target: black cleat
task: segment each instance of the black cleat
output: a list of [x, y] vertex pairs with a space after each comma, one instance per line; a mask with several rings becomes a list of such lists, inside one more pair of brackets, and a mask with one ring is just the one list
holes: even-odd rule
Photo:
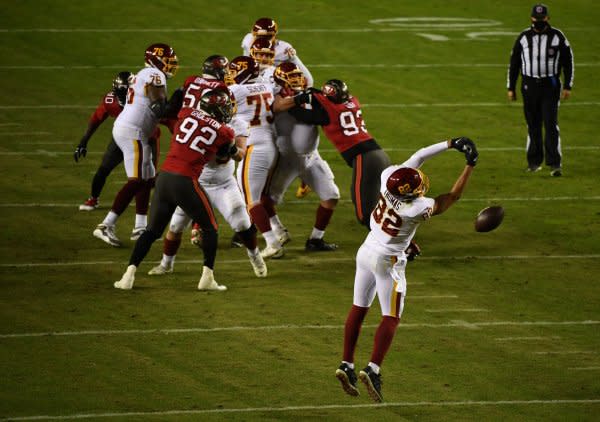
[[382, 383], [380, 374], [375, 374], [371, 368], [368, 366], [359, 372], [359, 377], [360, 379], [366, 387], [369, 394], [372, 399], [376, 402], [382, 402], [383, 398], [381, 392], [381, 387]]
[[356, 386], [357, 382], [357, 377], [353, 369], [349, 367], [346, 363], [342, 363], [335, 373], [336, 377], [341, 383], [342, 387], [347, 394], [351, 396], [358, 396], [359, 392]]
[[305, 250], [310, 252], [329, 251], [333, 251], [337, 249], [339, 245], [332, 243], [327, 243], [322, 239], [307, 239], [305, 246]]
[[231, 241], [231, 247], [234, 248], [240, 248], [244, 246], [243, 242], [240, 235], [237, 233], [235, 233], [232, 238]]
[[554, 177], [558, 177], [562, 176], [562, 171], [561, 167], [552, 167], [551, 173], [549, 174]]

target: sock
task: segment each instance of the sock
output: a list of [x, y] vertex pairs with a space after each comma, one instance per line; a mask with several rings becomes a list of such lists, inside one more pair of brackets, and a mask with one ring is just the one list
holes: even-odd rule
[[119, 216], [118, 214], [111, 210], [108, 213], [102, 223], [108, 226], [115, 226], [116, 223]]
[[326, 208], [320, 205], [316, 213], [316, 218], [314, 227], [319, 230], [325, 231], [325, 230], [329, 223], [333, 214], [334, 210]]
[[163, 254], [166, 255], [174, 257], [176, 255], [181, 243], [181, 238], [175, 240], [171, 240], [169, 239], [165, 236], [163, 244]]
[[117, 215], [121, 215], [125, 210], [131, 201], [138, 191], [144, 187], [144, 181], [137, 179], [130, 179], [121, 189], [117, 194], [111, 208]]
[[373, 371], [375, 374], [379, 374], [380, 372], [380, 366], [372, 362], [369, 362], [368, 365]]
[[400, 319], [388, 316], [384, 316], [379, 325], [375, 334], [374, 345], [370, 361], [377, 365], [381, 365], [385, 356], [389, 349], [393, 340]]
[[163, 253], [162, 258], [160, 265], [164, 268], [166, 268], [168, 269], [172, 267], [174, 263], [175, 257], [174, 255], [170, 256]]
[[150, 195], [152, 184], [152, 180], [147, 180], [145, 181], [141, 181], [141, 185], [139, 189], [135, 194], [136, 214], [145, 215], [148, 213]]
[[256, 249], [257, 245], [257, 241], [256, 232], [252, 225], [251, 227], [243, 231], [237, 233], [242, 240], [242, 241], [244, 245], [249, 251], [252, 250]]
[[258, 247], [256, 247], [252, 250], [248, 248], [247, 251], [247, 255], [250, 257], [256, 257], [260, 252]]
[[133, 227], [138, 228], [143, 227], [144, 229], [147, 225], [147, 215], [145, 214], [136, 214], [135, 219], [135, 226]]
[[353, 304], [346, 320], [344, 332], [344, 346], [343, 361], [350, 362], [354, 362], [354, 354], [363, 321], [369, 309], [370, 308], [360, 307]]
[[271, 217], [276, 215], [275, 204], [273, 200], [268, 196], [263, 194], [261, 197], [261, 203], [263, 206], [268, 216]]
[[353, 362], [342, 361], [342, 364], [345, 364], [352, 369], [356, 368], [355, 367]]
[[203, 252], [204, 258], [204, 266], [210, 269], [214, 268], [215, 261], [217, 252], [218, 240], [218, 235], [216, 230], [212, 228], [204, 228], [202, 232], [202, 242], [201, 247]]
[[287, 229], [285, 227], [280, 220], [278, 215], [274, 215], [269, 219], [271, 226], [276, 232], [281, 233], [279, 232], [283, 232]]
[[249, 213], [253, 222], [263, 234], [272, 230], [270, 223], [269, 218], [263, 205], [262, 204], [258, 204], [250, 208]]
[[146, 256], [155, 240], [160, 236], [155, 234], [152, 230], [146, 230], [140, 237], [135, 244], [134, 249], [130, 258], [129, 265], [133, 265], [138, 266]]
[[312, 239], [321, 239], [325, 236], [324, 235], [325, 232], [316, 228], [313, 228], [313, 229], [309, 238]]
[[265, 240], [268, 246], [272, 246], [277, 248], [281, 247], [281, 246], [277, 237], [274, 231], [272, 230], [268, 230], [270, 231], [264, 232], [262, 233]]

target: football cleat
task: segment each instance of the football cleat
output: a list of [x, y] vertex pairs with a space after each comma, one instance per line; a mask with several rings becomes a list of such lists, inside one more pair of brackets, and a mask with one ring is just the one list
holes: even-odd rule
[[265, 263], [263, 258], [259, 252], [258, 254], [254, 255], [249, 255], [249, 259], [254, 271], [255, 275], [260, 278], [263, 278], [267, 276], [267, 267]]
[[138, 268], [134, 265], [129, 265], [126, 271], [120, 280], [114, 283], [114, 287], [119, 289], [128, 290], [132, 289], [134, 283], [136, 270]]
[[236, 231], [232, 237], [231, 242], [231, 247], [234, 248], [240, 248], [244, 246], [243, 241], [240, 235]]
[[307, 196], [312, 190], [309, 186], [303, 183], [301, 183], [298, 187], [296, 191], [295, 196], [300, 199], [301, 199]]
[[335, 373], [336, 377], [340, 382], [344, 390], [348, 395], [353, 396], [359, 396], [359, 391], [356, 386], [357, 382], [357, 377], [354, 370], [346, 363], [342, 363]]
[[277, 236], [279, 241], [282, 246], [290, 242], [291, 241], [291, 237], [287, 229], [284, 228], [283, 231], [279, 232], [278, 232]]
[[383, 398], [381, 392], [381, 387], [382, 383], [381, 379], [381, 375], [374, 372], [370, 366], [368, 366], [359, 372], [359, 378], [364, 385], [365, 385], [370, 396], [375, 402], [382, 402]]
[[551, 171], [550, 175], [554, 177], [558, 177], [562, 176], [562, 171], [561, 167], [553, 167]]
[[165, 267], [161, 264], [159, 264], [159, 265], [152, 268], [148, 273], [148, 275], [164, 275], [168, 274], [173, 273], [173, 266], [172, 264], [169, 268]]
[[226, 291], [227, 287], [223, 285], [219, 285], [214, 279], [214, 277], [211, 272], [210, 274], [203, 274], [200, 280], [197, 288], [201, 291]]
[[114, 231], [116, 226], [111, 226], [100, 223], [93, 232], [94, 237], [98, 238], [111, 246], [118, 247], [122, 246], [122, 242], [119, 240]]
[[98, 208], [99, 207], [99, 203], [98, 198], [90, 197], [84, 202], [84, 203], [79, 206], [79, 210], [82, 211], [92, 211]]
[[138, 227], [133, 229], [130, 238], [130, 240], [137, 241], [142, 234], [146, 231], [146, 227]]
[[284, 256], [284, 249], [282, 246], [276, 247], [268, 245], [263, 249], [260, 253], [263, 259], [267, 259], [269, 258], [274, 259], [278, 259]]
[[305, 250], [309, 252], [329, 251], [333, 251], [338, 249], [338, 245], [333, 243], [327, 243], [322, 239], [316, 239], [307, 239], [305, 246]]
[[531, 173], [539, 171], [542, 167], [539, 165], [530, 165], [524, 170], [527, 172], [531, 172]]

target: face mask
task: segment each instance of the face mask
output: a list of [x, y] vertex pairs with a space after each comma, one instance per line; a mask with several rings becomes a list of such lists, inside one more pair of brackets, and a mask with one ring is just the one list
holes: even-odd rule
[[535, 29], [540, 32], [547, 28], [548, 23], [545, 21], [534, 21], [532, 25], [534, 28]]

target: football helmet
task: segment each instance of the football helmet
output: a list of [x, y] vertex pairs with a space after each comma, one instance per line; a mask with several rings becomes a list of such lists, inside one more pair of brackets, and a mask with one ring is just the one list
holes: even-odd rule
[[338, 79], [330, 79], [322, 86], [322, 90], [323, 94], [329, 98], [332, 102], [340, 104], [346, 102], [350, 98], [350, 94], [346, 83]]
[[307, 86], [306, 78], [304, 76], [302, 72], [297, 65], [291, 62], [284, 62], [279, 65], [276, 68], [273, 75], [275, 82], [284, 88], [288, 88], [296, 92], [303, 91]]
[[275, 53], [274, 44], [272, 40], [265, 38], [256, 38], [253, 42], [250, 48], [250, 55], [259, 65], [262, 68], [269, 66], [273, 66], [274, 64]]
[[225, 82], [227, 85], [238, 84], [243, 84], [259, 76], [260, 69], [259, 66], [253, 58], [248, 56], [239, 56], [231, 60], [231, 61], [227, 67], [227, 73], [225, 76]]
[[265, 38], [274, 39], [278, 31], [278, 25], [273, 19], [266, 17], [257, 20], [254, 24], [252, 29], [252, 33], [255, 38]]
[[229, 62], [225, 56], [219, 55], [211, 55], [204, 60], [203, 67], [203, 73], [214, 77], [218, 80], [223, 81], [226, 73], [227, 73], [227, 66]]
[[200, 102], [200, 110], [222, 123], [229, 123], [233, 117], [234, 111], [234, 106], [228, 91], [220, 89], [206, 91], [201, 97]]
[[423, 172], [418, 169], [407, 167], [403, 167], [394, 171], [388, 178], [386, 182], [386, 188], [391, 194], [403, 201], [410, 201], [416, 199], [417, 197], [425, 195], [429, 188], [429, 179]]
[[128, 90], [129, 86], [133, 81], [134, 75], [130, 72], [124, 71], [118, 73], [113, 80], [112, 85], [112, 92], [117, 98], [119, 104], [122, 108], [125, 103]]
[[166, 44], [160, 43], [155, 43], [148, 47], [145, 52], [145, 62], [147, 67], [153, 67], [163, 72], [167, 78], [172, 78], [176, 73], [179, 66], [177, 56], [173, 48]]

